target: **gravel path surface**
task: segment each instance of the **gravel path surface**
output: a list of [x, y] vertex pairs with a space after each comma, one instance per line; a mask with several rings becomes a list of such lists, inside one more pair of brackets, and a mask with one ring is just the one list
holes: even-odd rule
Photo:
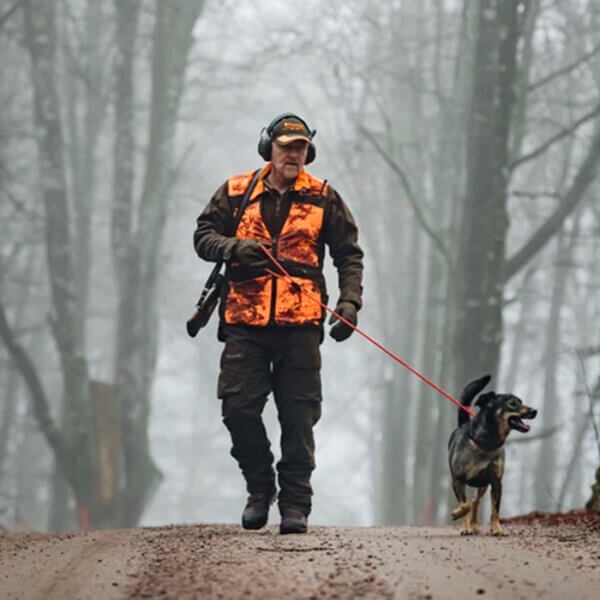
[[194, 525], [70, 534], [0, 536], [0, 598], [26, 600], [163, 598], [178, 599], [310, 599], [399, 598], [421, 599], [468, 598], [566, 599], [571, 600], [600, 598], [600, 531], [573, 525], [544, 526], [535, 523], [504, 526], [508, 535], [499, 539], [486, 534], [461, 538], [456, 528], [393, 527], [363, 528], [310, 527], [308, 534], [280, 536], [272, 525], [259, 532], [247, 532], [235, 525]]

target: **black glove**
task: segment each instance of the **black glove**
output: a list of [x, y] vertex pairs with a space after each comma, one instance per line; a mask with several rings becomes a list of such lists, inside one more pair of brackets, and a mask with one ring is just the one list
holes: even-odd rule
[[261, 248], [259, 242], [253, 239], [237, 239], [232, 254], [232, 258], [237, 261], [243, 266], [255, 268], [260, 268], [268, 266], [270, 262], [263, 250]]
[[[330, 325], [337, 323], [330, 329], [330, 336], [338, 342], [343, 341], [349, 337], [352, 333], [353, 329], [333, 315], [331, 315], [329, 322]], [[346, 301], [339, 301], [335, 309], [335, 312], [355, 326], [357, 323], [357, 307], [352, 302]]]

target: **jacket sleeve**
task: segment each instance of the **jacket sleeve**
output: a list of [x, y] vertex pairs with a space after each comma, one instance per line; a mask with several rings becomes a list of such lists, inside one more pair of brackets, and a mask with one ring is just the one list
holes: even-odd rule
[[358, 229], [352, 213], [339, 194], [330, 186], [328, 192], [329, 205], [324, 230], [324, 242], [328, 244], [331, 257], [338, 272], [338, 281], [340, 293], [339, 301], [350, 301], [360, 310], [362, 302], [363, 252], [358, 243]]
[[219, 187], [204, 210], [197, 219], [197, 226], [193, 237], [194, 247], [199, 257], [205, 260], [214, 262], [227, 261], [231, 258], [236, 239], [228, 235], [233, 227], [233, 209], [227, 191], [227, 181]]

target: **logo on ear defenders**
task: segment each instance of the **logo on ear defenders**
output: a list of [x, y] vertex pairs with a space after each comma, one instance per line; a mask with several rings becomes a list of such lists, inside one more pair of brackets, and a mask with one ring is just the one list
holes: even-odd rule
[[298, 131], [304, 131], [305, 127], [302, 124], [284, 121], [283, 126], [284, 129], [288, 129]]

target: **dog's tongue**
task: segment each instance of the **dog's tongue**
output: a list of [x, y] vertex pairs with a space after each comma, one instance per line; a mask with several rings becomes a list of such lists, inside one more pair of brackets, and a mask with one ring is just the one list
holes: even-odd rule
[[522, 432], [529, 432], [531, 428], [529, 425], [525, 424], [522, 420], [515, 416], [514, 416], [510, 419], [512, 427]]

